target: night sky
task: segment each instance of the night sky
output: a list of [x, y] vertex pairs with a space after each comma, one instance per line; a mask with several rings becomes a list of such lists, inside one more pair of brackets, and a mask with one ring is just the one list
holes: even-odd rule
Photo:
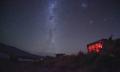
[[[49, 53], [58, 53], [75, 54], [80, 51], [87, 52], [86, 48], [86, 44], [103, 38], [107, 38], [112, 35], [113, 35], [114, 38], [119, 38], [120, 36], [120, 4], [119, 0], [4, 0], [0, 2], [0, 42], [3, 43], [14, 46], [21, 49], [34, 54]], [[54, 47], [52, 44], [53, 41]], [[49, 46], [52, 45], [51, 47]]]

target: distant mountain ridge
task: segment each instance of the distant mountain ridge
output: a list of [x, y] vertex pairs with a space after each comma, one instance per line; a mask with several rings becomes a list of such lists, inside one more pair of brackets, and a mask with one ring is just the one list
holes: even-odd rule
[[24, 51], [12, 46], [1, 43], [0, 44], [0, 53], [5, 54], [9, 56], [12, 56], [26, 58], [32, 58], [37, 59], [35, 58], [40, 58], [42, 56], [34, 55]]

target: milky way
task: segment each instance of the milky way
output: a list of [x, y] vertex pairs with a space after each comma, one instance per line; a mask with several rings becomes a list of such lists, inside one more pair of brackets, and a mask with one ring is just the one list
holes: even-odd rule
[[55, 51], [56, 46], [55, 45], [56, 41], [55, 43], [55, 36], [56, 24], [55, 19], [56, 19], [55, 15], [55, 11], [56, 5], [57, 0], [50, 0], [49, 3], [48, 7], [49, 5], [48, 10], [49, 8], [48, 12], [49, 10], [48, 23], [49, 21], [48, 26], [49, 30], [48, 28], [49, 32], [48, 30], [49, 38], [49, 48], [51, 48], [47, 50], [49, 50], [48, 52], [50, 52], [50, 50], [53, 52], [54, 49]]
[[53, 53], [57, 53], [74, 54], [78, 53], [80, 50], [87, 53], [86, 44], [93, 42], [102, 38], [107, 38], [112, 34], [115, 38], [119, 38], [120, 36], [120, 0], [1, 0], [4, 2], [0, 2], [1, 3], [0, 14], [0, 43], [5, 43], [5, 44], [13, 46], [25, 51], [35, 54], [41, 55], [41, 52], [44, 53], [48, 52]]

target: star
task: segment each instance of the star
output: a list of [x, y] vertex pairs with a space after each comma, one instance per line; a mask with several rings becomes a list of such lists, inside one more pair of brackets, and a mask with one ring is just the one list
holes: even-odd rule
[[102, 20], [107, 21], [107, 19], [105, 18]]
[[82, 2], [81, 7], [86, 8], [89, 6], [85, 3], [83, 3]]
[[89, 23], [89, 24], [93, 24], [94, 22], [94, 20], [90, 20]]

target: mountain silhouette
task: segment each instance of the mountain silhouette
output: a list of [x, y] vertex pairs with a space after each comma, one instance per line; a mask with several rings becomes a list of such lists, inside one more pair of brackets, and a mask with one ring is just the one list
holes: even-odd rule
[[5, 57], [3, 56], [12, 57], [23, 58], [27, 58], [36, 59], [41, 58], [41, 56], [35, 55], [29, 53], [24, 51], [12, 46], [1, 43], [0, 44], [0, 57]]

